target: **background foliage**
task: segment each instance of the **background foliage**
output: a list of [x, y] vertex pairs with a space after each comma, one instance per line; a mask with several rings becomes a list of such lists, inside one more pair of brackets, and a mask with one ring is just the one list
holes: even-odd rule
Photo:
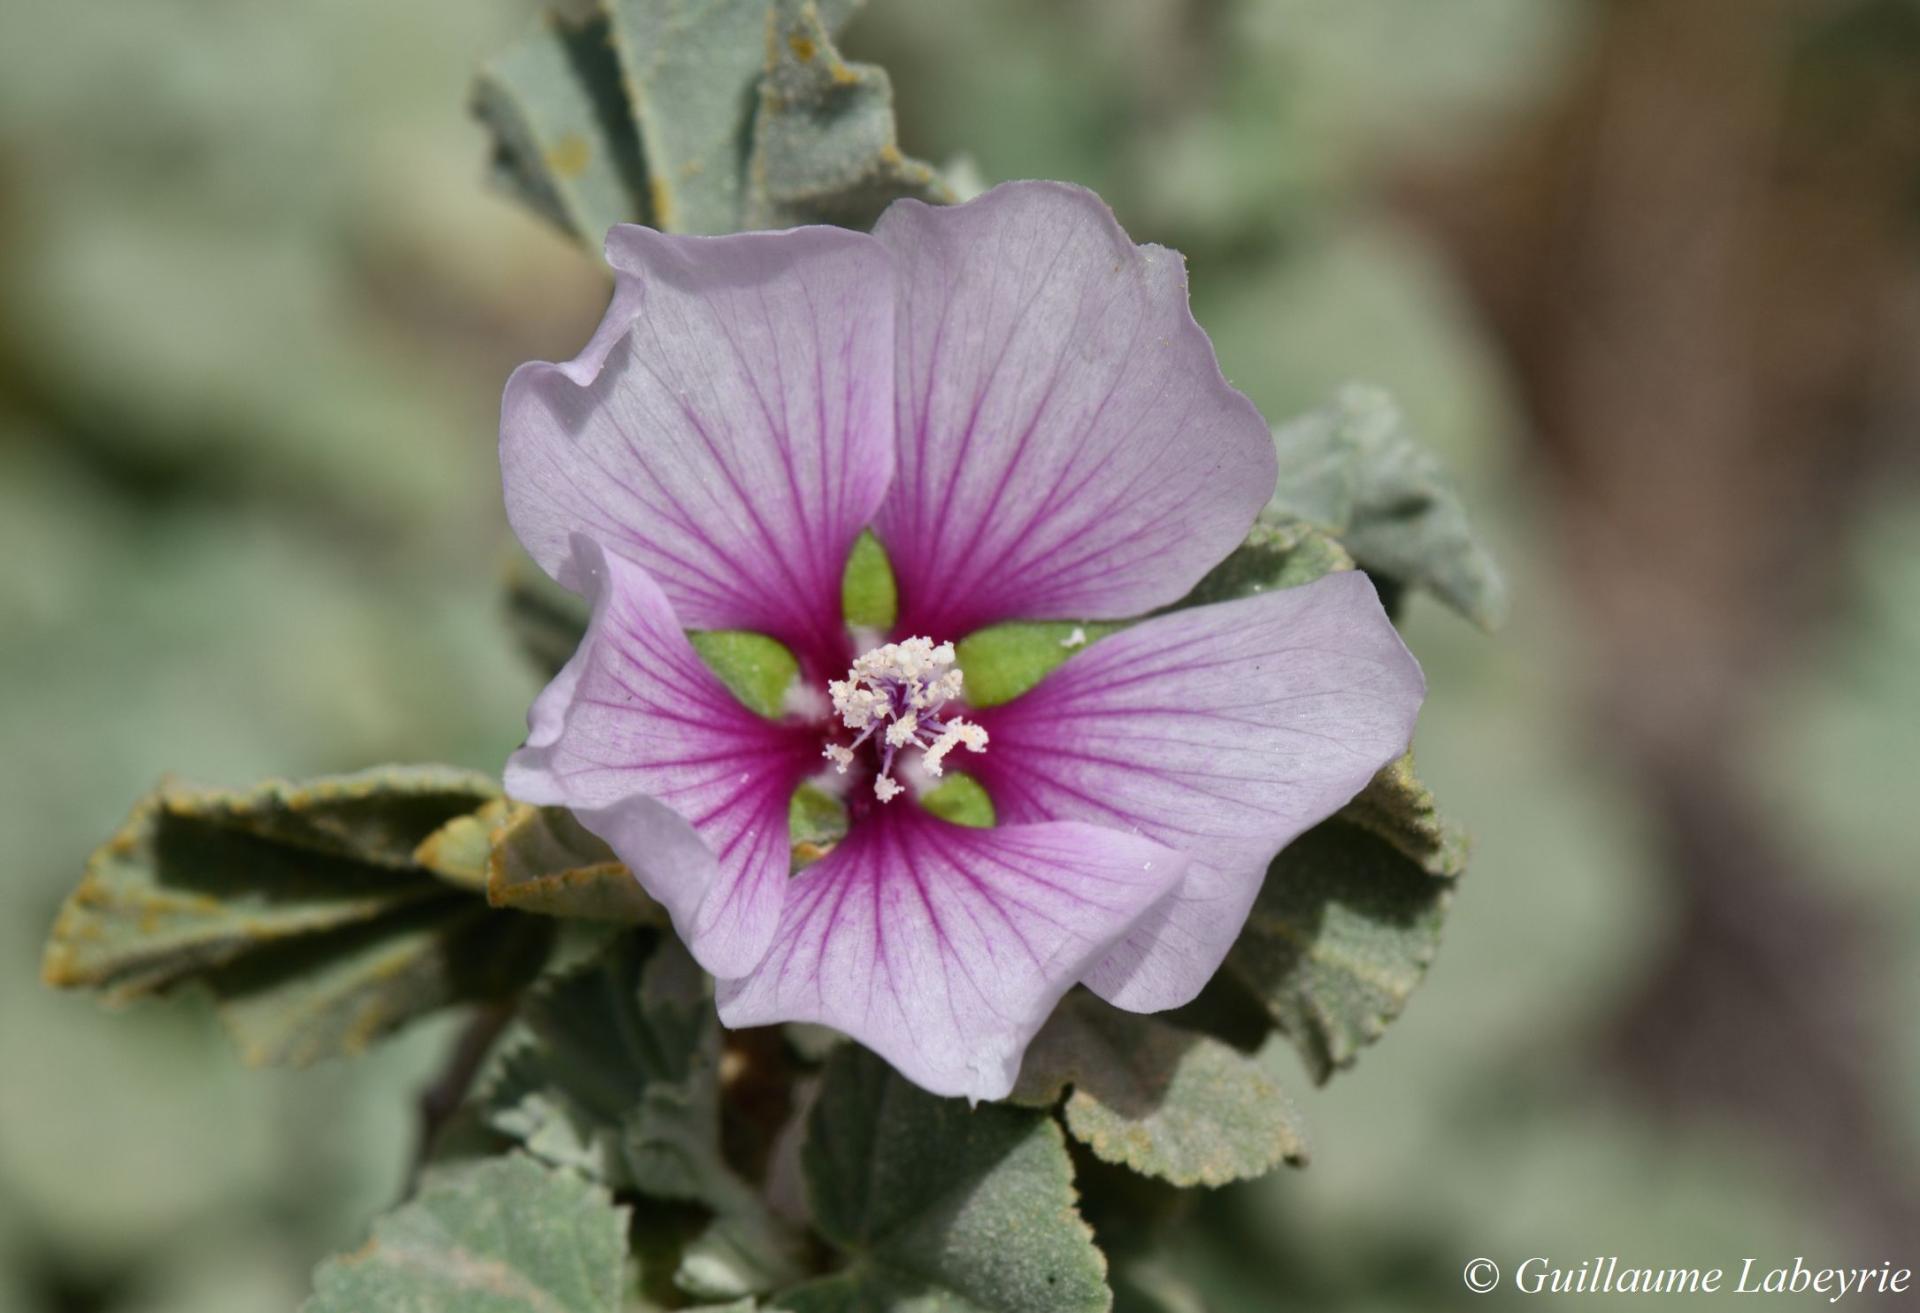
[[[1314, 1131], [1313, 1166], [1203, 1196], [1197, 1247], [1168, 1258], [1221, 1309], [1444, 1307], [1466, 1257], [1616, 1252], [1669, 1263], [1801, 1252], [1880, 1258], [1886, 1236], [1909, 1236], [1920, 1099], [1920, 902], [1902, 797], [1920, 703], [1920, 516], [1867, 433], [1913, 431], [1910, 400], [1844, 388], [1839, 358], [1913, 378], [1910, 324], [1882, 315], [1868, 343], [1809, 330], [1792, 357], [1841, 396], [1791, 409], [1758, 463], [1678, 404], [1655, 427], [1544, 388], [1554, 368], [1519, 310], [1541, 267], [1577, 266], [1576, 238], [1499, 242], [1492, 268], [1472, 233], [1532, 231], [1501, 214], [1460, 216], [1458, 176], [1498, 178], [1470, 195], [1553, 195], [1524, 147], [1572, 140], [1609, 106], [1662, 92], [1647, 46], [1707, 61], [1679, 79], [1711, 109], [1770, 94], [1715, 60], [1760, 44], [1791, 70], [1774, 158], [1844, 137], [1861, 178], [1912, 181], [1910, 145], [1860, 90], [1913, 69], [1916, 21], [1904, 0], [1812, 5], [1646, 0], [1300, 0], [1034, 5], [883, 0], [848, 29], [846, 52], [891, 70], [904, 143], [939, 163], [966, 151], [983, 177], [1068, 176], [1102, 190], [1135, 234], [1191, 253], [1196, 304], [1232, 377], [1275, 419], [1315, 410], [1353, 376], [1384, 384], [1451, 466], [1513, 575], [1512, 623], [1497, 644], [1421, 597], [1406, 622], [1435, 689], [1421, 728], [1421, 773], [1476, 832], [1476, 858], [1433, 972], [1390, 1042], [1324, 1090], [1291, 1084]], [[83, 857], [165, 770], [220, 784], [417, 758], [497, 772], [537, 679], [499, 638], [497, 592], [506, 557], [491, 449], [499, 382], [517, 360], [570, 354], [598, 314], [604, 287], [560, 237], [480, 186], [485, 138], [460, 112], [473, 70], [523, 32], [529, 7], [506, 0], [277, 8], [167, 0], [76, 7], [24, 0], [0, 17], [0, 818], [10, 839], [0, 957], [0, 1308], [214, 1313], [295, 1306], [322, 1256], [355, 1248], [399, 1192], [415, 1150], [417, 1098], [452, 1038], [432, 1021], [355, 1061], [295, 1074], [239, 1068], [211, 1000], [184, 996], [119, 1016], [37, 986], [38, 946]], [[1668, 680], [1697, 668], [1760, 691], [1699, 733], [1728, 751], [1679, 764], [1614, 711], [1623, 699], [1666, 709]], [[1821, 178], [1887, 258], [1859, 271], [1814, 259], [1851, 312], [1911, 280], [1911, 212]], [[1735, 388], [1765, 414], [1763, 386], [1710, 356], [1673, 396]], [[1786, 250], [1822, 252], [1787, 184], [1766, 177]], [[1637, 214], [1702, 176], [1623, 165]], [[1705, 850], [1738, 856], [1747, 903], [1704, 895]], [[1632, 250], [1580, 288], [1583, 305], [1631, 290]], [[1625, 299], [1627, 323], [1644, 334], [1687, 315], [1687, 305]], [[1721, 559], [1772, 563], [1740, 613]], [[1729, 343], [1791, 287], [1735, 295]], [[1699, 25], [1750, 37], [1707, 58], [1681, 39]], [[1713, 160], [1751, 146], [1731, 108]], [[1672, 241], [1638, 258], [1673, 274]], [[406, 1226], [472, 1224], [443, 1210]]]

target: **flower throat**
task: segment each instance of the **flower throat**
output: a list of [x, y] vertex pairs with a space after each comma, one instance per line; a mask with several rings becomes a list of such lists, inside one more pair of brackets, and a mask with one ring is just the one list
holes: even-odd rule
[[828, 682], [833, 709], [846, 729], [856, 734], [850, 743], [828, 741], [822, 753], [844, 775], [856, 759], [856, 752], [871, 741], [879, 763], [873, 793], [884, 804], [905, 790], [893, 774], [897, 753], [920, 751], [920, 767], [931, 777], [941, 776], [945, 757], [957, 746], [983, 753], [988, 741], [986, 730], [957, 716], [942, 717], [944, 705], [960, 695], [963, 683], [951, 642], [936, 645], [926, 637], [914, 637], [873, 649], [855, 660], [846, 679]]

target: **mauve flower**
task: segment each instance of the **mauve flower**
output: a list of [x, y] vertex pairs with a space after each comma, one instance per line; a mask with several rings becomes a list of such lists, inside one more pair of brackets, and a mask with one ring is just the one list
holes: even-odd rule
[[[1016, 619], [1124, 620], [1173, 603], [1240, 542], [1274, 487], [1277, 466], [1266, 424], [1226, 381], [1188, 307], [1182, 258], [1129, 240], [1096, 196], [1068, 185], [1019, 182], [949, 209], [899, 201], [868, 235], [823, 227], [717, 237], [676, 237], [623, 225], [607, 237], [617, 286], [603, 324], [573, 362], [525, 364], [507, 384], [500, 437], [507, 506], [517, 535], [546, 571], [593, 601], [592, 623], [575, 657], [536, 701], [505, 778], [513, 797], [568, 807], [630, 866], [718, 985], [720, 1018], [731, 1027], [808, 1019], [852, 1034], [931, 1092], [993, 1099], [1009, 1092], [1028, 1040], [1076, 980], [1125, 1009], [1156, 1011], [1193, 998], [1233, 943], [1275, 852], [1347, 801], [1408, 744], [1424, 682], [1362, 574], [1153, 617], [1092, 643], [1015, 701], [970, 711], [949, 644], [984, 626]], [[685, 630], [756, 630], [789, 646], [802, 672], [789, 714], [771, 721], [741, 704], [695, 654]], [[841, 616], [841, 584], [851, 544], [870, 525], [890, 556], [900, 603], [894, 634], [856, 639]], [[787, 810], [797, 785], [816, 774], [844, 788], [851, 828], [826, 857], [791, 875]], [[965, 829], [926, 812], [909, 786], [956, 765], [974, 775], [992, 799], [997, 825]]]

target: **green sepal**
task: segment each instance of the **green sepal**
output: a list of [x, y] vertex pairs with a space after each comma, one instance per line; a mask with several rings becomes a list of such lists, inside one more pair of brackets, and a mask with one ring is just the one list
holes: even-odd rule
[[980, 630], [955, 643], [956, 661], [963, 673], [965, 701], [980, 708], [1006, 703], [1031, 688], [1091, 642], [1126, 627], [1123, 623], [1099, 622], [1035, 621], [1006, 623]]
[[853, 545], [843, 574], [841, 599], [844, 618], [848, 625], [884, 633], [892, 628], [897, 616], [898, 600], [896, 580], [887, 553], [869, 529], [862, 532]]
[[798, 662], [785, 645], [770, 637], [746, 631], [690, 631], [687, 636], [697, 654], [743, 704], [765, 717], [778, 718], [783, 712], [786, 694], [798, 673]]
[[941, 782], [919, 798], [920, 805], [932, 814], [952, 823], [973, 828], [992, 828], [997, 820], [992, 800], [983, 787], [970, 775], [958, 771], [946, 773]]

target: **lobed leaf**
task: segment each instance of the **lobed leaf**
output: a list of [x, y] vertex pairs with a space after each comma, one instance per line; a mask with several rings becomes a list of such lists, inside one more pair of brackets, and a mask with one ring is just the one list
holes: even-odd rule
[[1368, 785], [1340, 814], [1346, 821], [1369, 829], [1431, 875], [1452, 879], [1464, 873], [1470, 846], [1466, 833], [1440, 815], [1432, 792], [1415, 776], [1411, 752], [1382, 769]]
[[446, 1313], [620, 1313], [627, 1276], [627, 1210], [615, 1206], [606, 1190], [565, 1171], [551, 1170], [517, 1153], [482, 1163], [469, 1171], [431, 1182], [416, 1199], [375, 1222], [371, 1240], [356, 1252], [326, 1260], [315, 1271], [315, 1294], [303, 1305], [304, 1313]]
[[547, 958], [554, 927], [537, 920], [495, 913], [469, 899], [451, 899], [419, 906], [359, 927], [301, 940], [273, 954], [251, 954], [208, 976], [223, 1023], [247, 1064], [304, 1066], [331, 1056], [353, 1056], [415, 1017], [462, 1001], [503, 1001], [531, 981]]
[[1469, 526], [1465, 508], [1437, 459], [1412, 437], [1396, 404], [1380, 389], [1355, 385], [1344, 389], [1329, 406], [1279, 428], [1274, 435], [1281, 466], [1278, 490], [1268, 513], [1307, 521], [1339, 539], [1363, 569], [1404, 585], [1423, 588], [1485, 629], [1501, 625], [1508, 607], [1507, 585], [1492, 557]]
[[1102, 1159], [1180, 1186], [1219, 1185], [1264, 1174], [1283, 1163], [1303, 1164], [1308, 1152], [1304, 1122], [1287, 1094], [1280, 1064], [1284, 1039], [1271, 1033], [1256, 1052], [1245, 1052], [1216, 1037], [1115, 1008], [1081, 989], [1068, 996], [1029, 1046], [1013, 1101], [1048, 1107], [1067, 1095], [1062, 1110], [1067, 1130]]
[[1271, 1018], [1289, 1035], [1316, 1081], [1324, 1082], [1336, 1070], [1350, 1065], [1402, 1010], [1438, 950], [1441, 927], [1465, 850], [1460, 836], [1433, 813], [1431, 798], [1403, 760], [1388, 767], [1352, 805], [1299, 838], [1274, 859], [1242, 934], [1227, 958], [1225, 970], [1258, 998]]
[[356, 1052], [412, 1018], [460, 1001], [501, 999], [533, 976], [548, 953], [552, 927], [517, 916], [492, 913], [461, 890], [473, 888], [473, 837], [460, 825], [500, 805], [496, 786], [484, 777], [443, 767], [389, 768], [295, 784], [277, 780], [243, 792], [191, 789], [169, 782], [140, 802], [120, 832], [91, 857], [82, 883], [61, 909], [43, 960], [43, 976], [54, 986], [98, 989], [115, 1003], [197, 982], [211, 990], [225, 1026], [248, 1062], [301, 1064]]
[[434, 831], [415, 848], [414, 862], [444, 880], [465, 890], [484, 894], [487, 886], [494, 834], [509, 817], [516, 805], [504, 798], [494, 798], [476, 811], [453, 819]]
[[826, 221], [865, 228], [891, 200], [907, 195], [941, 203], [955, 197], [933, 168], [904, 156], [897, 145], [890, 84], [883, 70], [842, 60], [832, 38], [859, 5], [848, 0], [590, 0], [552, 6], [528, 36], [487, 65], [475, 84], [474, 110], [494, 139], [494, 177], [524, 204], [588, 244], [596, 246], [611, 223], [640, 221], [668, 232], [713, 233]]
[[90, 857], [82, 882], [59, 913], [43, 961], [43, 976], [51, 985], [100, 989], [115, 1002], [157, 992], [256, 950], [298, 937], [356, 925], [448, 893], [448, 886], [414, 861], [414, 852], [437, 828], [497, 797], [497, 787], [483, 777], [442, 767], [384, 769], [296, 784], [275, 780], [243, 793], [194, 789], [169, 781], [139, 802], [119, 832]]
[[665, 925], [666, 911], [649, 896], [603, 841], [589, 832], [564, 808], [513, 803], [492, 833], [486, 892], [492, 906], [545, 915], [625, 925]]
[[721, 1150], [718, 1025], [708, 981], [675, 939], [654, 942], [626, 934], [587, 966], [543, 982], [523, 1004], [524, 1034], [501, 1055], [478, 1100], [485, 1122], [546, 1162], [580, 1171], [618, 1190], [702, 1206], [713, 1215], [678, 1255], [674, 1283], [699, 1300], [729, 1300], [772, 1289], [797, 1277], [795, 1240], [726, 1161]]
[[904, 157], [897, 143], [891, 83], [884, 69], [868, 64], [849, 64], [841, 58], [816, 0], [775, 0], [749, 169], [744, 228], [777, 228], [817, 222], [868, 229], [891, 202], [904, 197], [942, 204], [955, 199], [951, 189], [929, 165]]
[[812, 1214], [820, 1231], [849, 1256], [842, 1272], [782, 1293], [772, 1304], [791, 1313], [878, 1309], [957, 1310], [985, 1313], [1090, 1313], [1110, 1307], [1104, 1260], [1076, 1209], [1070, 1160], [1060, 1127], [1044, 1113], [1000, 1103], [969, 1107], [965, 1101], [939, 1099], [914, 1087], [866, 1050], [850, 1044], [838, 1047], [827, 1062], [802, 1156]]
[[527, 35], [485, 65], [476, 80], [472, 110], [494, 139], [493, 174], [495, 183], [578, 240], [596, 244], [615, 223], [647, 221], [646, 176], [639, 138], [628, 110], [606, 14], [590, 10], [580, 14], [552, 8], [543, 12]]
[[1328, 574], [1354, 568], [1354, 560], [1337, 541], [1302, 520], [1269, 514], [1255, 524], [1244, 543], [1210, 572], [1173, 609], [1222, 602], [1310, 583]]

